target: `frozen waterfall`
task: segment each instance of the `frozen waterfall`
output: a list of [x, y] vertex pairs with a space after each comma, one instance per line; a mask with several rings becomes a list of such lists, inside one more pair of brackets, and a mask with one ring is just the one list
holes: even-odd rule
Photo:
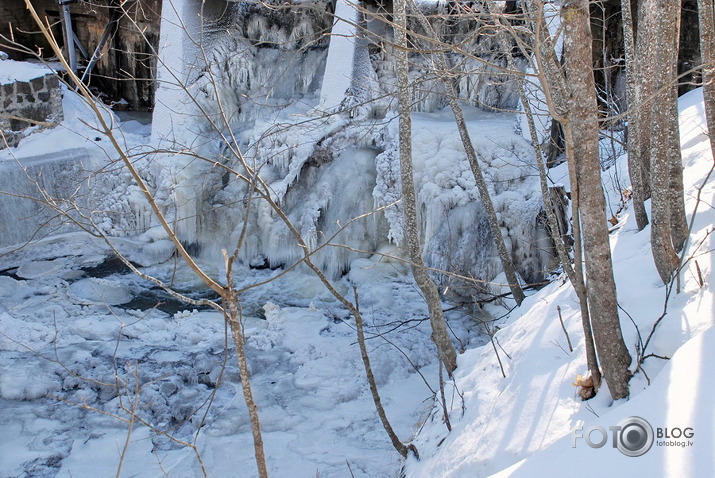
[[[302, 2], [275, 9], [259, 3], [231, 2], [217, 14], [204, 16], [205, 23], [193, 25], [201, 2], [185, 0], [174, 3], [162, 26], [160, 81], [151, 142], [164, 150], [136, 163], [179, 238], [195, 254], [220, 259], [222, 249], [232, 250], [242, 236], [241, 261], [256, 267], [288, 267], [301, 260], [304, 251], [285, 222], [287, 218], [311, 252], [315, 263], [335, 279], [349, 270], [354, 261], [391, 246], [398, 257], [403, 239], [393, 51], [389, 43], [375, 39], [391, 35], [363, 18], [349, 1], [338, 0], [335, 19], [324, 12], [332, 7], [329, 1]], [[427, 89], [416, 88], [413, 121], [413, 155], [424, 256], [429, 266], [488, 282], [502, 272], [473, 178], [451, 113], [439, 106], [444, 104], [439, 88], [432, 88], [435, 77], [429, 55], [413, 54], [411, 76]], [[455, 82], [463, 95], [468, 125], [489, 183], [504, 237], [520, 272], [527, 281], [539, 281], [552, 265], [553, 252], [544, 220], [532, 150], [524, 138], [513, 133], [514, 114], [482, 111], [512, 103], [515, 95], [508, 77], [491, 81], [488, 68]], [[97, 222], [106, 234], [133, 236], [148, 264], [170, 256], [173, 249], [128, 174], [114, 172], [101, 182]], [[51, 185], [64, 183], [60, 176], [84, 164], [75, 158], [34, 175]], [[36, 216], [35, 206], [16, 206], [12, 197], [0, 201], [0, 214], [9, 218]], [[18, 227], [0, 237], [3, 245], [29, 240], [33, 231]], [[15, 193], [25, 179], [9, 174], [0, 174], [1, 189]], [[489, 292], [483, 287], [459, 287], [447, 280], [443, 285], [466, 296]], [[496, 44], [487, 40], [474, 44], [496, 59]], [[259, 176], [262, 196], [245, 179], [255, 174]], [[468, 31], [469, 25], [454, 26], [457, 35]], [[280, 215], [265, 199], [266, 195], [282, 209]]]
[[[236, 241], [244, 227], [248, 230], [240, 258], [255, 266], [286, 267], [301, 259], [303, 253], [279, 216], [265, 202], [253, 196], [248, 208], [250, 187], [238, 177], [227, 173], [213, 162], [241, 171], [247, 163], [260, 172], [260, 177], [310, 249], [322, 248], [313, 260], [334, 278], [347, 271], [354, 259], [369, 255], [391, 241], [400, 244], [402, 236], [396, 138], [394, 59], [390, 45], [375, 39], [392, 33], [374, 21], [365, 19], [349, 0], [337, 0], [334, 15], [324, 14], [333, 7], [320, 1], [274, 9], [258, 4], [234, 3], [220, 19], [203, 27], [207, 55], [196, 59], [185, 40], [169, 39], [166, 44], [167, 65], [177, 68], [200, 65], [192, 82], [179, 96], [170, 87], [156, 96], [178, 104], [187, 99], [203, 112], [175, 120], [176, 112], [160, 118], [154, 138], [170, 123], [164, 138], [181, 132], [181, 143], [210, 160], [206, 161], [175, 154], [159, 161], [156, 183], [162, 197], [172, 198], [169, 213], [183, 242], [196, 245], [203, 255], [219, 255], [221, 249]], [[445, 103], [428, 54], [414, 54], [412, 75], [426, 86], [415, 90], [414, 149], [425, 258], [431, 266], [489, 281], [500, 273], [500, 265], [452, 116], [441, 109]], [[533, 166], [533, 152], [526, 141], [512, 133], [513, 115], [481, 112], [468, 105], [474, 140], [494, 189], [494, 198], [505, 237], [521, 273], [527, 280], [538, 280], [551, 263], [553, 253], [542, 218], [542, 208]], [[465, 65], [464, 76], [456, 83], [467, 103], [489, 109], [515, 106], [516, 98], [510, 79], [475, 62]], [[477, 41], [473, 47], [494, 62], [500, 62], [495, 41]], [[443, 25], [442, 29], [452, 29], [456, 38], [469, 38], [470, 24]], [[186, 0], [183, 9], [196, 8]], [[170, 55], [183, 55], [181, 62]], [[365, 213], [368, 217], [350, 222]]]

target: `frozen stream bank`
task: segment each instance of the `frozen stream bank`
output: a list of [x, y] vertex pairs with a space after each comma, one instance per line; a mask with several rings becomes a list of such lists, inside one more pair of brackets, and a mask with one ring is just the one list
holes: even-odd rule
[[[227, 351], [224, 325], [219, 315], [209, 311], [187, 311], [170, 315], [159, 310], [126, 309], [125, 305], [142, 287], [132, 275], [96, 273], [96, 266], [105, 260], [107, 251], [97, 243], [73, 234], [0, 257], [0, 364], [0, 416], [4, 439], [0, 447], [0, 476], [107, 476], [115, 473], [128, 432], [128, 410], [136, 403], [136, 419], [151, 427], [136, 425], [123, 466], [123, 475], [162, 476], [162, 468], [175, 478], [201, 475], [194, 453], [162, 434], [192, 443], [194, 439], [211, 476], [250, 476], [254, 471], [250, 430], [232, 348]], [[275, 476], [346, 476], [349, 466], [355, 476], [376, 477], [398, 468], [399, 461], [377, 419], [366, 384], [351, 319], [314, 278], [295, 272], [245, 297], [247, 346], [256, 397], [260, 409], [270, 468]], [[432, 402], [430, 392], [407, 358], [431, 381], [435, 380], [434, 352], [419, 295], [402, 265], [361, 259], [349, 277], [358, 288], [371, 335], [380, 332], [401, 351], [377, 337], [369, 340], [371, 355], [388, 413], [403, 440], [412, 436]], [[151, 273], [173, 280], [182, 289], [197, 285], [187, 272], [168, 263], [150, 268]], [[476, 324], [458, 314], [451, 319], [452, 330], [465, 342]], [[242, 271], [246, 283], [271, 277], [276, 271]], [[89, 277], [87, 270], [103, 277]]]

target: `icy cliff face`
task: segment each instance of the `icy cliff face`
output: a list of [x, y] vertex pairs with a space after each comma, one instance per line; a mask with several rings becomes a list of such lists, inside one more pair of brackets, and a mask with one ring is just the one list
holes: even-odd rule
[[[291, 265], [305, 253], [281, 218], [239, 175], [246, 175], [246, 164], [257, 173], [311, 251], [329, 242], [312, 259], [333, 278], [345, 272], [354, 259], [377, 250], [387, 243], [402, 243], [402, 220], [400, 207], [399, 154], [397, 150], [394, 58], [389, 42], [392, 30], [360, 15], [345, 2], [339, 1], [336, 9], [348, 17], [346, 22], [336, 22], [324, 12], [330, 3], [310, 2], [278, 9], [239, 3], [205, 35], [206, 66], [189, 89], [195, 107], [190, 129], [194, 138], [182, 140], [206, 159], [168, 157], [160, 160], [154, 174], [159, 193], [185, 244], [194, 244], [205, 254], [218, 254], [222, 248], [231, 249], [247, 228], [240, 258], [255, 266]], [[425, 257], [430, 265], [487, 281], [501, 272], [483, 209], [453, 120], [429, 54], [413, 54], [412, 66], [415, 125], [413, 145]], [[459, 64], [450, 58], [459, 72], [456, 84], [465, 101], [470, 129], [487, 177], [492, 183], [495, 204], [508, 245], [526, 280], [540, 280], [553, 255], [540, 217], [541, 205], [530, 146], [512, 132], [513, 115], [481, 112], [477, 109], [512, 108], [517, 102], [510, 79], [495, 73], [502, 62], [491, 39], [470, 38], [473, 24], [437, 25], [444, 36], [464, 43], [488, 61], [473, 58]]]

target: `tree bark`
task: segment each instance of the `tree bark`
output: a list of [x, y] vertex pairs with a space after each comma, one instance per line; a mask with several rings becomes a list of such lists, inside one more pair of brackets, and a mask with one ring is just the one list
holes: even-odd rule
[[[372, 397], [379, 417], [390, 439], [393, 446], [403, 458], [407, 458], [409, 451], [412, 451], [415, 456], [419, 459], [419, 454], [416, 448], [413, 444], [407, 445], [403, 444], [392, 427], [388, 419], [382, 403], [372, 369], [366, 345], [365, 344], [364, 329], [361, 314], [354, 314], [356, 325], [356, 329], [360, 351]], [[355, 290], [356, 299], [357, 304], [357, 290]]]
[[636, 222], [638, 230], [643, 230], [649, 221], [645, 207], [647, 179], [644, 174], [642, 163], [641, 141], [642, 137], [642, 127], [640, 111], [641, 107], [639, 102], [637, 70], [636, 65], [639, 61], [636, 51], [631, 0], [622, 0], [622, 16], [627, 84], [627, 100], [628, 108], [627, 113], [628, 135], [627, 145], [628, 151], [628, 164], [633, 194], [632, 198]]
[[569, 166], [575, 168], [575, 175], [579, 186], [580, 206], [579, 214], [583, 229], [585, 264], [590, 315], [597, 350], [612, 397], [617, 400], [628, 396], [629, 367], [631, 358], [623, 340], [618, 314], [615, 282], [613, 274], [608, 230], [605, 219], [605, 200], [601, 184], [598, 138], [599, 130], [597, 112], [596, 90], [592, 64], [592, 43], [589, 20], [589, 0], [567, 0], [563, 3], [561, 13], [566, 54], [565, 68], [570, 90], [568, 105], [570, 123], [566, 135], [573, 148], [573, 156], [569, 158]]
[[511, 253], [507, 250], [493, 203], [473, 145], [464, 118], [461, 108], [457, 102], [455, 89], [450, 79], [444, 79], [445, 85], [449, 85], [447, 89], [448, 100], [456, 121], [458, 129], [480, 196], [486, 212], [490, 228], [507, 281], [509, 287], [518, 307], [524, 301], [525, 295], [519, 283], [515, 267], [511, 257]]
[[[517, 74], [515, 78], [520, 99], [524, 110], [539, 173], [541, 193], [551, 238], [564, 271], [572, 284], [579, 300], [584, 338], [587, 366], [594, 384], [593, 393], [597, 392], [601, 383], [601, 377], [589, 314], [587, 293], [584, 281], [582, 268], [578, 267], [578, 274], [571, 262], [566, 241], [567, 232], [560, 227], [560, 222], [557, 218], [547, 180], [547, 171], [548, 159], [539, 142], [532, 110], [525, 92], [523, 76]], [[502, 50], [506, 56], [509, 70], [517, 71], [510, 42], [503, 36], [500, 43]]]
[[253, 397], [250, 382], [250, 375], [245, 348], [245, 341], [237, 303], [238, 299], [235, 295], [224, 297], [228, 305], [228, 312], [226, 315], [230, 328], [237, 355], [237, 359], [239, 367], [239, 371], [244, 399], [248, 409], [250, 420], [254, 446], [254, 454], [259, 478], [268, 478], [265, 454], [258, 411], [258, 407]]
[[[578, 268], [578, 274], [571, 263], [565, 241], [565, 231], [560, 231], [559, 222], [555, 213], [547, 183], [547, 172], [544, 155], [539, 145], [537, 132], [531, 109], [523, 87], [523, 78], [517, 77], [520, 99], [523, 105], [529, 128], [532, 144], [534, 148], [540, 180], [540, 186], [551, 237], [564, 271], [571, 282], [578, 298], [580, 307], [587, 364], [594, 386], [594, 393], [598, 392], [601, 382], [601, 377], [589, 314], [587, 293], [581, 267]], [[509, 56], [509, 69], [515, 69], [513, 58]]]
[[677, 64], [680, 9], [680, 3], [669, 0], [648, 0], [648, 8], [645, 13], [654, 26], [655, 37], [653, 78], [654, 84], [650, 131], [651, 135], [650, 153], [652, 194], [651, 201], [651, 246], [656, 267], [663, 283], [669, 283], [679, 263], [677, 252], [682, 246], [687, 236], [687, 226], [682, 230], [685, 220], [682, 178], [682, 172], [677, 105]]
[[667, 88], [668, 98], [667, 107], [668, 123], [668, 147], [669, 176], [670, 180], [669, 187], [669, 193], [671, 198], [670, 211], [671, 234], [673, 246], [676, 252], [681, 251], [689, 235], [689, 230], [686, 217], [684, 193], [683, 171], [679, 124], [678, 99], [678, 71], [677, 67], [680, 41], [681, 9], [681, 1], [660, 0], [662, 5], [667, 9], [663, 18], [663, 23], [667, 30], [664, 40], [669, 40], [672, 54], [669, 59], [669, 73], [672, 77], [672, 83]]
[[635, 93], [632, 108], [629, 101], [629, 110], [637, 109], [638, 122], [639, 126], [634, 133], [638, 135], [637, 140], [638, 147], [633, 153], [629, 152], [629, 156], [633, 154], [634, 158], [628, 161], [638, 161], [636, 168], [641, 169], [642, 195], [644, 201], [651, 197], [651, 164], [650, 160], [651, 138], [650, 126], [654, 100], [654, 83], [653, 79], [655, 64], [655, 53], [654, 44], [656, 40], [656, 27], [652, 17], [649, 13], [650, 5], [654, 0], [641, 0], [638, 4], [638, 29], [635, 41], [635, 50], [633, 67], [635, 80]]
[[698, 0], [700, 36], [700, 45], [703, 64], [702, 76], [704, 103], [709, 136], [712, 153], [715, 161], [715, 2], [712, 0]]
[[416, 197], [413, 177], [411, 139], [411, 93], [409, 81], [408, 48], [406, 25], [406, 7], [405, 0], [397, 0], [394, 5], [396, 56], [396, 67], [398, 94], [400, 167], [402, 187], [402, 202], [405, 218], [404, 239], [406, 243], [411, 264], [413, 275], [427, 302], [432, 330], [431, 337], [438, 350], [440, 359], [451, 377], [457, 366], [457, 358], [455, 349], [449, 337], [437, 287], [428, 274], [422, 258], [417, 219]]
[[[580, 188], [574, 165], [575, 151], [573, 139], [569, 98], [570, 90], [561, 63], [557, 61], [553, 43], [548, 35], [543, 19], [543, 5], [535, 0], [528, 0], [528, 6], [534, 20], [532, 28], [534, 32], [535, 56], [539, 71], [539, 80], [546, 95], [551, 116], [560, 120], [564, 134], [564, 146], [569, 165], [569, 180], [571, 187], [572, 230], [574, 242], [573, 278], [571, 279], [579, 301], [586, 350], [587, 364], [594, 382], [594, 391], [597, 391], [601, 383], [601, 372], [598, 367], [598, 359], [589, 308], [590, 299], [584, 276], [583, 263], [583, 246], [580, 220]], [[570, 267], [566, 269], [568, 274]]]

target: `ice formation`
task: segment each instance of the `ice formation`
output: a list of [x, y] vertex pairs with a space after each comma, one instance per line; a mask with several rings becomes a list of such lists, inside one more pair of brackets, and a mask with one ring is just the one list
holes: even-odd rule
[[[204, 24], [193, 24], [198, 12], [192, 2], [175, 2], [163, 21], [169, 24], [160, 51], [159, 85], [151, 142], [163, 152], [149, 156], [133, 150], [133, 161], [182, 242], [195, 254], [220, 259], [222, 249], [232, 250], [246, 227], [240, 258], [250, 266], [291, 266], [306, 253], [284, 220], [290, 221], [313, 256], [314, 262], [334, 278], [342, 275], [356, 258], [369, 256], [388, 243], [401, 245], [402, 234], [394, 68], [390, 29], [369, 15], [364, 17], [346, 1], [337, 2], [338, 21], [324, 12], [333, 8], [329, 2], [318, 0], [275, 8], [253, 3], [230, 3], [220, 12], [204, 12]], [[544, 223], [532, 150], [523, 138], [511, 133], [514, 115], [492, 111], [517, 106], [513, 82], [498, 70], [506, 64], [495, 40], [472, 35], [474, 23], [439, 24], [437, 30], [475, 52], [475, 57], [461, 63], [450, 57], [457, 74], [455, 84], [464, 101], [471, 134], [488, 180], [505, 239], [524, 280], [538, 282], [550, 267], [553, 254]], [[430, 53], [413, 53], [411, 76], [415, 80], [413, 149], [422, 229], [423, 253], [429, 266], [488, 282], [501, 271], [471, 172]], [[112, 167], [110, 174], [94, 179], [92, 202], [100, 206], [92, 218], [104, 233], [128, 238], [123, 243], [133, 260], [148, 265], [170, 257], [173, 247], [127, 171]], [[467, 295], [487, 290], [480, 285], [460, 290]], [[282, 218], [264, 198], [268, 198], [286, 214]], [[258, 176], [258, 190], [245, 180]], [[9, 236], [5, 243], [19, 242], [21, 237]], [[454, 290], [461, 289], [450, 280], [443, 279]], [[423, 8], [444, 8], [439, 2]]]
[[346, 0], [337, 0], [334, 23], [331, 32], [331, 37], [326, 60], [325, 73], [321, 90], [319, 109], [330, 110], [339, 107], [352, 83], [355, 52], [355, 44], [358, 40], [358, 29], [359, 13], [356, 7]]
[[[251, 265], [287, 266], [301, 259], [303, 251], [282, 219], [248, 184], [235, 176], [247, 165], [264, 181], [266, 193], [283, 209], [311, 251], [331, 242], [314, 255], [315, 262], [333, 277], [345, 272], [353, 259], [373, 253], [383, 244], [402, 241], [398, 155], [396, 142], [395, 83], [393, 57], [388, 42], [392, 31], [370, 16], [363, 17], [348, 1], [336, 2], [336, 19], [317, 13], [329, 7], [319, 1], [275, 9], [249, 4], [236, 4], [221, 17], [203, 26], [206, 55], [183, 63], [202, 65], [180, 101], [199, 111], [187, 128], [194, 134], [175, 143], [200, 152], [206, 160], [177, 155], [160, 159], [154, 177], [160, 196], [166, 199], [182, 240], [210, 256], [232, 245], [245, 225], [249, 230], [240, 256]], [[452, 119], [444, 110], [446, 100], [429, 54], [414, 54], [411, 76], [416, 80], [414, 110], [428, 115], [415, 118], [414, 146], [425, 258], [430, 266], [489, 281], [501, 272], [485, 217]], [[541, 216], [541, 202], [535, 182], [531, 149], [519, 137], [506, 134], [513, 116], [474, 111], [469, 126], [495, 193], [494, 199], [505, 236], [524, 279], [539, 281], [552, 260], [551, 246]], [[480, 57], [453, 66], [461, 73], [456, 85], [467, 104], [485, 110], [516, 107], [517, 97], [510, 79], [498, 71], [506, 64], [494, 41], [470, 35], [474, 25], [464, 22], [453, 25], [437, 25], [455, 41], [466, 42]], [[189, 54], [180, 48], [166, 54]], [[427, 4], [424, 8], [444, 8]]]
[[[0, 247], [18, 244], [49, 235], [67, 232], [70, 228], [69, 221], [58, 219], [53, 207], [67, 211], [71, 211], [73, 207], [70, 201], [87, 206], [87, 186], [80, 181], [87, 176], [86, 171], [90, 171], [92, 165], [86, 151], [77, 149], [63, 151], [56, 157], [34, 156], [20, 160], [9, 159], [0, 163], [0, 211], [3, 225], [0, 229]], [[62, 198], [54, 203], [46, 199], [51, 198]], [[80, 188], [76, 189], [79, 182]]]

